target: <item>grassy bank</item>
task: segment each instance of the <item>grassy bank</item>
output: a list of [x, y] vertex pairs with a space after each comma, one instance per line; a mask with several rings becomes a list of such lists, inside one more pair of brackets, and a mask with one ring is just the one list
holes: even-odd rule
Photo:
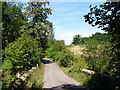
[[87, 62], [84, 60], [85, 59], [81, 57], [81, 53], [82, 55], [84, 48], [85, 50], [85, 47], [81, 45], [82, 46], [78, 45], [76, 46], [70, 46], [66, 48], [68, 49], [75, 54], [74, 55], [74, 56], [76, 60], [74, 61], [74, 65], [70, 67], [66, 67], [65, 69], [65, 67], [61, 67], [64, 72], [70, 77], [74, 79], [80, 83], [81, 85], [86, 86], [86, 84], [85, 83], [89, 81], [91, 77], [91, 75], [87, 75], [80, 72], [80, 68], [88, 68]]
[[120, 84], [119, 84], [120, 82], [117, 80], [112, 80], [108, 78], [102, 76], [98, 74], [94, 75], [85, 74], [81, 72], [80, 73], [80, 68], [90, 69], [90, 67], [88, 67], [88, 62], [86, 62], [86, 60], [81, 56], [82, 50], [85, 50], [81, 47], [83, 46], [71, 46], [67, 48], [72, 51], [74, 54], [75, 59], [76, 57], [75, 64], [72, 66], [68, 67], [64, 68], [66, 67], [61, 67], [64, 72], [70, 77], [74, 79], [80, 83], [82, 85], [91, 90], [120, 90]]
[[42, 89], [43, 83], [43, 78], [44, 70], [44, 66], [42, 63], [40, 68], [39, 66], [36, 70], [33, 71], [33, 72], [27, 79], [24, 85], [24, 88], [35, 89], [35, 90], [38, 89]]
[[71, 70], [73, 69], [67, 68], [62, 67], [62, 69], [64, 72], [66, 74], [70, 77], [74, 79], [80, 83], [81, 85], [86, 86], [85, 84], [91, 77], [91, 75], [84, 74], [78, 71], [79, 72], [73, 71]]
[[113, 80], [106, 77], [102, 76], [99, 74], [93, 75], [85, 74], [76, 69], [76, 71], [72, 68], [74, 67], [67, 68], [61, 67], [64, 72], [70, 77], [74, 79], [80, 83], [80, 84], [84, 86], [90, 90], [120, 90], [120, 81], [118, 80]]

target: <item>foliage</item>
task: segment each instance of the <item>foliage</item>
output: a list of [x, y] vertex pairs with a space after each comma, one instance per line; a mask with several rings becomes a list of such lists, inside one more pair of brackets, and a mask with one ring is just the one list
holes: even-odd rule
[[42, 89], [43, 83], [43, 75], [44, 73], [43, 70], [44, 72], [43, 68], [44, 68], [42, 64], [40, 67], [33, 71], [33, 73], [31, 73], [31, 74], [24, 83], [24, 87], [23, 85], [24, 88], [35, 89], [35, 90], [38, 89]]
[[106, 33], [102, 33], [96, 32], [95, 34], [91, 34], [93, 35], [89, 37], [80, 37], [80, 35], [79, 34], [74, 36], [73, 39], [73, 40], [72, 44], [75, 45], [81, 45], [85, 44], [86, 45], [90, 45], [92, 43], [93, 45], [93, 43], [97, 45], [100, 44], [108, 44], [109, 42], [109, 40], [110, 36]]
[[96, 46], [92, 45], [88, 47], [87, 45], [87, 50], [84, 51], [83, 55], [88, 63], [90, 69], [91, 69], [99, 73], [109, 73], [109, 75], [111, 70], [110, 69], [110, 65], [109, 67], [110, 63], [110, 58], [112, 57], [109, 57], [110, 52], [109, 51], [110, 48], [109, 47], [108, 49], [109, 45], [105, 46]]
[[15, 78], [12, 74], [11, 76], [12, 72], [12, 71], [8, 69], [9, 70], [3, 70], [2, 74], [3, 72], [2, 79], [2, 88], [8, 88], [10, 86], [11, 82], [12, 82], [16, 79]]
[[3, 72], [2, 78], [3, 76], [2, 81], [2, 87], [4, 88], [8, 88], [9, 86], [11, 81], [14, 81], [15, 78], [11, 75], [12, 71], [11, 70], [13, 67], [12, 62], [9, 60], [7, 60], [3, 62], [2, 65], [2, 74]]
[[57, 54], [55, 53], [61, 51], [65, 49], [65, 44], [63, 40], [57, 40], [59, 41], [55, 40], [51, 40], [50, 42], [49, 40], [49, 48], [47, 48], [46, 52], [46, 56], [50, 58], [53, 58], [55, 54], [56, 55]]
[[58, 59], [58, 63], [61, 64], [59, 65], [65, 67], [69, 67], [73, 65], [74, 63], [75, 58], [73, 57], [72, 53], [68, 50], [63, 50], [62, 53], [58, 53], [60, 54], [56, 57], [55, 58], [56, 62]]
[[82, 43], [83, 43], [83, 42], [80, 35], [78, 34], [79, 35], [75, 35], [73, 38], [72, 44], [74, 45], [78, 45]]
[[53, 41], [49, 42], [50, 44], [48, 45], [50, 45], [48, 49], [46, 51], [46, 57], [52, 58], [53, 60], [53, 61], [57, 62], [60, 66], [67, 67], [68, 67], [72, 66], [75, 59], [69, 49], [68, 51], [65, 47], [64, 41], [62, 40], [58, 41]]
[[2, 28], [3, 32], [2, 38], [3, 42], [2, 41], [3, 49], [3, 72], [3, 88], [6, 87], [6, 88], [10, 86], [11, 81], [13, 81], [15, 76], [15, 74], [17, 71], [21, 71], [21, 73], [22, 73], [34, 66], [38, 63], [39, 64], [41, 64], [41, 58], [44, 57], [44, 52], [48, 45], [48, 40], [52, 40], [54, 36], [52, 23], [47, 20], [48, 16], [52, 14], [51, 11], [52, 11], [50, 7], [49, 9], [49, 2], [31, 2], [31, 1], [26, 4], [10, 2], [6, 1], [7, 2], [2, 2], [2, 23], [3, 27], [1, 27], [1, 23], [0, 24], [0, 28]]
[[27, 18], [29, 18], [28, 24], [27, 27], [27, 32], [32, 36], [38, 41], [40, 45], [39, 46], [43, 48], [43, 52], [46, 50], [47, 46], [48, 39], [52, 39], [54, 35], [53, 34], [53, 27], [52, 23], [47, 20], [48, 16], [49, 15], [53, 14], [50, 12], [52, 11], [51, 8], [47, 7], [49, 6], [49, 2], [28, 2], [28, 6], [25, 8], [26, 12], [25, 11]]
[[120, 55], [119, 56], [120, 52], [120, 29], [119, 31], [120, 25], [120, 2], [106, 2], [103, 4], [99, 5], [99, 8], [98, 6], [92, 7], [90, 5], [90, 11], [87, 15], [83, 16], [85, 17], [85, 21], [89, 23], [90, 25], [94, 26], [98, 26], [98, 28], [100, 28], [105, 31], [108, 32], [109, 37], [110, 35], [111, 50], [110, 49], [111, 55], [109, 56], [113, 56], [112, 57], [110, 61], [111, 65], [111, 68], [113, 72], [112, 74], [118, 76], [120, 76], [120, 59], [119, 61]]
[[102, 33], [96, 32], [95, 34], [91, 34], [93, 35], [89, 37], [85, 37], [81, 38], [83, 42], [84, 43], [80, 43], [80, 44], [84, 44], [89, 46], [90, 45], [94, 45], [92, 44], [97, 45], [105, 45], [109, 44], [109, 40], [110, 36], [106, 33]]
[[[81, 72], [80, 73], [80, 68], [91, 69], [97, 71], [99, 73], [111, 73], [109, 65], [110, 64], [108, 55], [107, 55], [109, 51], [109, 47], [108, 46], [104, 46], [95, 47], [95, 45], [93, 45], [91, 48], [87, 46], [86, 48], [87, 48], [86, 54], [85, 53], [84, 51], [85, 56], [84, 54], [85, 58], [81, 58], [80, 54], [79, 53], [79, 57], [77, 53], [75, 57], [77, 59], [73, 62], [75, 63], [72, 67], [68, 67], [66, 68], [62, 67], [62, 69], [67, 75], [81, 83], [82, 85], [91, 90], [101, 89], [104, 90], [108, 89], [111, 90], [119, 90], [120, 86], [119, 83], [120, 83], [119, 79], [115, 80], [117, 79], [110, 79], [108, 76], [108, 78], [104, 76], [97, 74], [93, 75], [85, 74]], [[85, 55], [87, 55], [89, 54], [90, 56], [88, 57]], [[93, 46], [96, 48], [92, 49]], [[96, 58], [93, 56], [97, 56]], [[95, 52], [95, 54], [92, 53]], [[76, 46], [71, 46], [74, 47]], [[97, 57], [100, 56], [99, 58]], [[93, 44], [92, 42], [91, 44]]]
[[[91, 69], [99, 73], [107, 73], [111, 74], [112, 70], [109, 68], [111, 68], [110, 65], [110, 57], [111, 59], [110, 54], [110, 48], [111, 50], [110, 46], [111, 48], [109, 41], [109, 35], [106, 33], [102, 33], [96, 32], [95, 34], [91, 34], [93, 35], [89, 37], [84, 37], [82, 38], [81, 36], [81, 39], [82, 43], [79, 43], [79, 47], [81, 44], [81, 46], [85, 46], [83, 50], [78, 52], [84, 52], [82, 53], [81, 53], [83, 57], [86, 61], [88, 63], [89, 69]], [[78, 67], [82, 66], [83, 63], [84, 65], [83, 61], [82, 64], [79, 66]], [[77, 63], [80, 63], [78, 60]], [[80, 54], [79, 56], [81, 56]], [[76, 55], [75, 57], [77, 57]]]
[[52, 45], [53, 50], [56, 51], [61, 51], [65, 49], [65, 44], [63, 40], [57, 40], [59, 41], [55, 41], [51, 42], [50, 46], [51, 44], [50, 48]]
[[43, 48], [39, 48], [38, 43], [36, 40], [29, 35], [25, 33], [26, 34], [22, 34], [22, 36], [12, 43], [7, 46], [5, 50], [5, 56], [3, 60], [3, 61], [10, 60], [11, 60], [14, 67], [14, 69], [20, 68], [24, 68], [24, 69], [35, 65], [35, 64], [40, 62], [40, 60], [42, 57], [41, 53], [42, 49]]
[[[72, 51], [73, 53], [74, 51], [74, 55], [71, 55], [74, 57], [74, 61], [72, 66], [71, 67], [67, 67], [67, 68], [62, 67], [62, 70], [69, 76], [74, 79], [78, 81], [83, 85], [86, 85], [84, 83], [88, 81], [91, 77], [90, 75], [86, 75], [80, 72], [80, 68], [85, 68], [85, 69], [89, 68], [88, 63], [84, 58], [83, 59], [80, 52], [84, 52], [82, 51], [86, 48], [80, 50], [80, 48], [81, 48], [85, 47], [82, 45], [78, 45], [80, 46], [77, 46], [77, 48], [76, 47], [76, 46], [71, 46], [70, 45], [68, 49]], [[71, 48], [75, 48], [74, 50], [71, 50]], [[79, 51], [75, 50], [76, 48], [77, 50], [79, 48]]]
[[23, 12], [22, 11], [22, 4], [17, 3], [16, 5], [14, 2], [10, 2], [12, 3], [5, 1], [7, 2], [2, 2], [2, 18], [3, 28], [2, 32], [3, 30], [2, 35], [2, 48], [4, 49], [7, 45], [8, 43], [12, 42], [18, 38], [19, 36], [20, 38], [20, 27], [24, 24], [26, 23], [26, 18]]
[[98, 33], [98, 32], [94, 34], [91, 35], [93, 36], [82, 38], [81, 38], [83, 42], [82, 45], [85, 45], [85, 48], [81, 51], [83, 52], [82, 55], [88, 64], [89, 68], [90, 69], [91, 69], [97, 72], [102, 73], [107, 73], [111, 74], [110, 63], [110, 58], [112, 58], [108, 55], [110, 55], [110, 51], [108, 50], [112, 49], [108, 47], [110, 47], [109, 38], [109, 36], [107, 34], [103, 33]]
[[[31, 67], [36, 65], [38, 63], [39, 65], [41, 61], [40, 60], [42, 57], [42, 52], [41, 54], [42, 48], [39, 48], [38, 42], [33, 38], [29, 35], [25, 33], [26, 34], [22, 34], [20, 38], [19, 38], [15, 41], [14, 42], [9, 44], [5, 49], [4, 55], [3, 58], [3, 76], [4, 74], [3, 79], [5, 82], [9, 82], [8, 81], [10, 82], [8, 83], [9, 85], [11, 80], [12, 82], [12, 80], [9, 79], [8, 76], [13, 76], [14, 78], [14, 74], [15, 75], [17, 71], [21, 71], [22, 74], [24, 68], [24, 71], [30, 69]], [[3, 83], [3, 87], [4, 86], [6, 86], [6, 83], [5, 85]], [[8, 84], [7, 87], [8, 86], [9, 86]], [[12, 72], [13, 71], [15, 72]]]

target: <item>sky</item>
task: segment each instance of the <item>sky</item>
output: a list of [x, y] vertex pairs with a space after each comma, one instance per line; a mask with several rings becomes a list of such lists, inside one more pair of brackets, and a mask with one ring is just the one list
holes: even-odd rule
[[89, 25], [89, 24], [85, 22], [84, 18], [84, 14], [85, 15], [87, 14], [89, 10], [89, 6], [92, 5], [93, 5], [93, 6], [102, 4], [104, 2], [50, 2], [50, 6], [53, 10], [52, 13], [53, 14], [49, 16], [48, 20], [52, 22], [54, 26], [55, 39], [58, 40], [64, 40], [66, 45], [70, 45], [72, 41], [74, 35], [78, 35], [78, 34], [82, 36], [83, 37], [88, 37], [95, 33], [95, 32], [99, 32], [103, 33], [105, 32], [101, 30], [96, 27], [93, 27]]

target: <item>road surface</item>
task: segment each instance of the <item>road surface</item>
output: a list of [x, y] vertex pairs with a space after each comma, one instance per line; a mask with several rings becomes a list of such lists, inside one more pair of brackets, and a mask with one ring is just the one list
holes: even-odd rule
[[76, 81], [72, 79], [65, 74], [63, 72], [57, 64], [49, 60], [44, 58], [43, 61], [43, 62], [45, 65], [44, 80], [44, 82], [43, 89], [58, 90], [88, 90], [82, 86]]

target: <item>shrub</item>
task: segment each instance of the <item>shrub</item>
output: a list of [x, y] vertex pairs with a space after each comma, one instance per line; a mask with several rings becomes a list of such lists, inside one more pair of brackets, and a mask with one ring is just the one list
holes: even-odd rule
[[65, 67], [69, 67], [73, 65], [75, 59], [73, 55], [72, 56], [72, 52], [69, 51], [71, 50], [63, 50], [60, 57], [59, 58], [59, 63], [60, 65]]
[[46, 51], [46, 57], [47, 57], [54, 59], [52, 60], [56, 62], [61, 66], [68, 67], [72, 65], [73, 65], [73, 63], [75, 59], [72, 52], [71, 51], [66, 49], [65, 46], [64, 41], [60, 40], [61, 41], [55, 41], [51, 43], [49, 47]]
[[16, 68], [16, 70], [20, 68], [23, 69], [23, 68], [26, 69], [28, 68], [26, 67], [30, 67], [35, 65], [35, 64], [40, 62], [40, 58], [42, 58], [42, 53], [41, 55], [42, 48], [40, 48], [39, 49], [38, 42], [29, 35], [27, 34], [22, 34], [22, 36], [15, 41], [16, 42], [11, 43], [6, 47], [5, 52], [5, 56], [3, 61], [9, 60], [13, 62], [12, 63], [14, 67], [15, 70]]
[[110, 58], [112, 58], [108, 55], [110, 55], [110, 50], [109, 45], [89, 45], [89, 46], [86, 47], [88, 48], [84, 51], [83, 55], [88, 63], [88, 64], [90, 68], [91, 69], [97, 72], [102, 73], [111, 73], [110, 68]]
[[41, 61], [40, 60], [42, 57], [42, 52], [41, 54], [42, 48], [39, 48], [38, 41], [37, 41], [29, 35], [27, 33], [23, 33], [25, 34], [22, 34], [20, 38], [19, 38], [15, 41], [12, 43], [11, 43], [5, 48], [3, 58], [3, 82], [6, 82], [2, 84], [4, 85], [2, 86], [6, 86], [8, 87], [10, 83], [7, 82], [13, 81], [10, 79], [14, 78], [10, 76], [14, 76], [14, 73], [15, 75], [17, 71], [19, 71], [24, 72], [24, 71], [29, 69], [33, 66], [37, 64], [38, 63], [39, 65]]
[[3, 76], [2, 81], [2, 85], [3, 83], [2, 87], [4, 88], [8, 88], [10, 84], [11, 81], [14, 81], [15, 78], [11, 75], [12, 71], [11, 70], [13, 67], [12, 62], [9, 60], [5, 60], [2, 65], [3, 73], [2, 71], [3, 75], [2, 78]]

